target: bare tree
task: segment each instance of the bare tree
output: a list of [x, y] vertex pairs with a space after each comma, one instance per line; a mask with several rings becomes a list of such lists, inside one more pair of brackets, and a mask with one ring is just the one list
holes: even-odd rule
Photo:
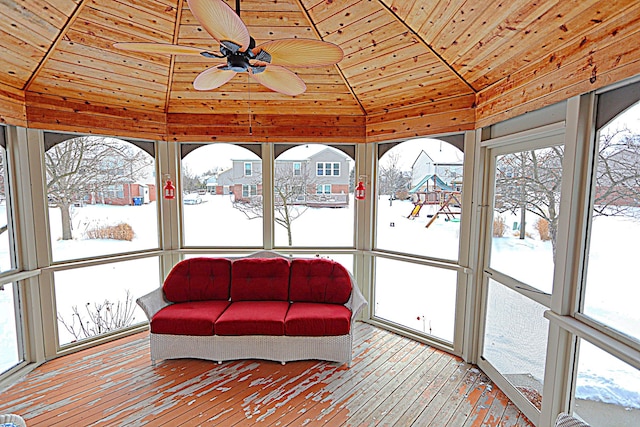
[[58, 143], [45, 152], [46, 182], [49, 203], [58, 207], [61, 211], [63, 240], [72, 240], [71, 208], [76, 200], [81, 200], [87, 196], [92, 197], [104, 194], [110, 185], [126, 182], [133, 182], [146, 174], [147, 169], [153, 162], [147, 154], [128, 143], [101, 137], [80, 137]]
[[548, 221], [554, 256], [559, 215], [560, 189], [561, 185], [563, 146], [553, 146], [553, 147], [531, 151], [526, 151], [502, 156], [497, 160], [496, 197], [496, 209], [500, 212], [521, 210], [521, 238], [524, 238], [525, 219], [524, 212], [530, 212]]
[[640, 213], [636, 208], [640, 206], [640, 135], [635, 135], [625, 128], [601, 135], [599, 143], [598, 160], [596, 171], [596, 187], [594, 197], [594, 215], [603, 216], [616, 216], [621, 215], [633, 217], [637, 217]]
[[202, 187], [202, 183], [200, 177], [191, 172], [190, 168], [187, 166], [183, 166], [182, 175], [182, 180], [181, 185], [183, 190], [190, 192], [197, 191]]
[[[274, 219], [275, 223], [285, 228], [287, 232], [289, 246], [292, 246], [292, 222], [305, 213], [307, 209], [306, 203], [309, 197], [309, 193], [315, 186], [315, 180], [310, 177], [309, 171], [305, 169], [301, 171], [299, 175], [294, 174], [291, 164], [282, 162], [275, 165], [274, 182]], [[261, 196], [251, 196], [249, 200], [243, 199], [234, 201], [233, 206], [242, 212], [250, 219], [258, 218], [263, 216], [263, 205]]]
[[[496, 209], [500, 212], [521, 210], [521, 238], [524, 238], [525, 212], [529, 212], [547, 221], [555, 259], [556, 241], [558, 226], [563, 150], [562, 145], [549, 148], [504, 155], [498, 158], [496, 182]], [[595, 172], [594, 215], [614, 215], [637, 216], [639, 211], [633, 208], [640, 206], [640, 135], [633, 135], [627, 128], [600, 135]]]
[[410, 181], [410, 178], [400, 170], [400, 165], [401, 157], [399, 152], [391, 152], [385, 156], [386, 160], [379, 168], [379, 182], [380, 194], [389, 194], [390, 202], [396, 198], [398, 192], [408, 190], [407, 186]]

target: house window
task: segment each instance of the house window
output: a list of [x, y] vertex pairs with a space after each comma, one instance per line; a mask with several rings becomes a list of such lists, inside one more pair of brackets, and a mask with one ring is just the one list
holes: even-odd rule
[[299, 162], [294, 162], [293, 165], [293, 172], [294, 176], [300, 176], [301, 174], [301, 163]]
[[339, 176], [340, 174], [340, 163], [338, 162], [331, 163], [327, 162], [318, 162], [317, 165], [317, 176], [332, 176], [330, 175]]
[[122, 184], [118, 184], [116, 185], [110, 185], [107, 190], [108, 198], [112, 199], [116, 199], [116, 198], [120, 199], [124, 198], [124, 189]]
[[331, 194], [331, 185], [329, 184], [319, 184], [318, 186], [317, 184], [316, 194]]
[[244, 175], [247, 176], [252, 176], [252, 163], [250, 162], [245, 162], [244, 165]]
[[257, 195], [257, 185], [248, 185], [244, 184], [242, 188], [242, 194], [244, 198]]

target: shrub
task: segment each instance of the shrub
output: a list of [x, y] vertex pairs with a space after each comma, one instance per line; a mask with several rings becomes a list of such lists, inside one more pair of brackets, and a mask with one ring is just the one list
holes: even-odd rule
[[499, 216], [495, 216], [493, 222], [493, 237], [503, 237], [507, 229], [506, 222], [503, 217]]
[[135, 321], [134, 312], [136, 306], [129, 290], [125, 290], [125, 301], [118, 300], [114, 303], [106, 300], [102, 303], [94, 302], [93, 307], [88, 301], [85, 306], [86, 316], [82, 315], [77, 306], [72, 306], [72, 312], [70, 321], [62, 317], [60, 313], [57, 314], [58, 321], [75, 337], [75, 340], [79, 340], [121, 329], [130, 326]]
[[551, 238], [549, 230], [549, 225], [548, 221], [542, 218], [540, 218], [535, 222], [535, 227], [539, 234], [541, 240], [543, 241], [547, 241], [551, 240]]
[[93, 228], [87, 230], [86, 234], [89, 239], [110, 239], [131, 241], [135, 234], [131, 226], [125, 223], [120, 223], [116, 225], [102, 225], [98, 224]]

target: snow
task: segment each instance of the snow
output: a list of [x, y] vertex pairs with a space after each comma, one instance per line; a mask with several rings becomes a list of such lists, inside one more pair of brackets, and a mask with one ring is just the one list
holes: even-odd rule
[[[375, 315], [423, 331], [447, 341], [453, 340], [456, 281], [455, 271], [378, 258]], [[74, 240], [62, 241], [58, 209], [50, 208], [53, 258], [60, 261], [158, 247], [156, 203], [141, 206], [105, 206], [97, 205], [74, 208]], [[622, 256], [629, 256], [622, 261], [633, 267], [633, 254], [610, 249], [620, 247], [620, 236], [630, 239], [640, 239], [640, 223], [617, 218], [598, 218], [595, 225], [602, 224], [602, 232], [593, 232], [589, 279], [604, 286], [589, 286], [586, 310], [616, 323], [621, 330], [636, 331], [640, 320], [634, 308], [640, 297], [640, 289], [629, 280], [631, 270], [605, 268], [615, 262], [618, 266]], [[528, 375], [542, 381], [547, 332], [541, 308], [534, 303], [517, 301], [502, 286], [495, 286], [503, 292], [493, 299], [485, 347], [487, 359], [499, 367], [501, 372]], [[134, 299], [157, 287], [159, 276], [158, 257], [55, 272], [57, 312], [68, 318], [74, 304], [82, 311], [86, 304], [124, 298], [125, 289], [131, 290]], [[407, 218], [413, 206], [410, 202], [396, 200], [390, 205], [383, 195], [378, 207], [377, 238], [379, 248], [451, 260], [457, 259], [460, 223], [440, 217], [427, 229], [427, 208], [415, 220]], [[232, 207], [228, 196], [204, 195], [202, 204], [184, 206], [185, 242], [188, 246], [262, 246], [262, 219], [250, 220]], [[581, 372], [577, 384], [578, 398], [617, 403], [627, 407], [639, 408], [640, 373], [625, 363], [603, 363], [602, 355], [582, 345]], [[523, 241], [509, 233], [505, 237], [493, 239], [493, 267], [511, 272], [522, 271], [520, 279], [548, 293], [552, 277], [551, 244], [529, 237]], [[344, 208], [309, 209], [293, 223], [294, 246], [353, 246], [354, 226], [354, 202], [352, 197], [350, 205]], [[16, 363], [11, 292], [0, 292], [0, 344], [3, 348], [0, 359], [0, 371]], [[92, 218], [100, 218], [101, 223], [116, 223], [122, 220], [132, 225], [136, 234], [133, 241], [85, 240], [81, 236]], [[286, 232], [276, 225], [276, 245], [286, 246]], [[351, 268], [352, 256], [337, 255], [331, 257]], [[60, 326], [60, 343], [69, 343], [73, 338]], [[7, 243], [0, 242], [0, 259], [7, 259]], [[144, 321], [144, 315], [137, 309], [134, 322]], [[610, 298], [617, 296], [615, 305]]]

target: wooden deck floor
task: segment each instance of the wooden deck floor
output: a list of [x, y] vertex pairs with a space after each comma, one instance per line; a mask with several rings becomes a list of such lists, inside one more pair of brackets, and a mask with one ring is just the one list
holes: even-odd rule
[[478, 368], [444, 352], [359, 322], [355, 330], [354, 361], [351, 368], [330, 363], [313, 361], [291, 362], [283, 366], [279, 363], [249, 360], [219, 364], [198, 360], [177, 360], [158, 362], [154, 368], [150, 364], [147, 332], [48, 362], [0, 393], [0, 413], [11, 412], [21, 414], [30, 426], [84, 426], [93, 425], [116, 426], [160, 425], [183, 426], [241, 426], [258, 424], [273, 426], [435, 426], [533, 426], [494, 384]]

